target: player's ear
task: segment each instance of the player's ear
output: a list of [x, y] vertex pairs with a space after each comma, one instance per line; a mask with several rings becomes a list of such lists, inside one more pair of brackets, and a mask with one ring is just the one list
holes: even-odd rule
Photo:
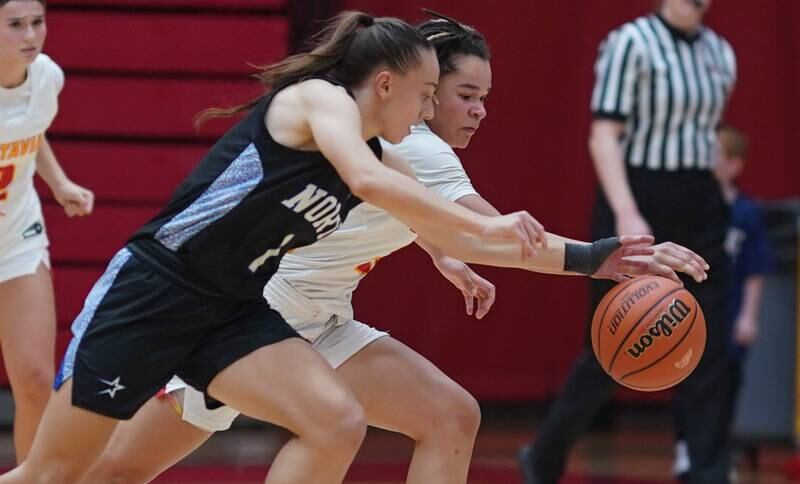
[[381, 70], [375, 75], [374, 80], [374, 84], [376, 92], [380, 99], [384, 99], [388, 97], [390, 93], [392, 86], [394, 80], [392, 74], [389, 70]]

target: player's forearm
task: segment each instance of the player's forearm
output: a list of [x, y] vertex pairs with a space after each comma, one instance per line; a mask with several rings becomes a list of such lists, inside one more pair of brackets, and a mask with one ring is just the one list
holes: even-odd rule
[[477, 213], [488, 216], [496, 216], [501, 215], [499, 211], [480, 195], [474, 194], [461, 197], [455, 202]]
[[[453, 234], [455, 247], [452, 246], [449, 254], [430, 241], [418, 236], [415, 242], [429, 254], [434, 264], [438, 266], [438, 261], [443, 257], [456, 257], [453, 253], [468, 250], [475, 257], [485, 261], [476, 263], [506, 267], [518, 267], [512, 263], [514, 244], [485, 244], [476, 238], [464, 234], [460, 235]], [[474, 194], [459, 198], [456, 203], [477, 213], [489, 216], [500, 215], [499, 211], [480, 195]], [[529, 269], [538, 272], [564, 274], [563, 266], [553, 270], [548, 266], [556, 266], [557, 262], [548, 263], [544, 266]], [[584, 243], [553, 234], [548, 234], [548, 241]], [[522, 264], [527, 265], [528, 260]], [[515, 250], [520, 250], [518, 245]]]
[[461, 231], [472, 234], [480, 234], [484, 227], [481, 221], [486, 217], [456, 204], [448, 201], [400, 172], [379, 165], [373, 170], [364, 174], [350, 187], [358, 197], [371, 204], [382, 208], [406, 224], [413, 227], [420, 222], [448, 227], [452, 230]]
[[638, 208], [630, 188], [625, 167], [623, 150], [618, 140], [618, 132], [613, 126], [600, 124], [597, 120], [593, 126], [589, 142], [589, 149], [600, 184], [607, 199], [614, 213], [618, 216], [625, 214], [638, 212]]
[[46, 138], [40, 146], [36, 156], [36, 172], [45, 182], [49, 186], [51, 190], [56, 191], [58, 187], [62, 186], [70, 181], [64, 171], [58, 162]]
[[[477, 213], [488, 216], [495, 216], [500, 215], [499, 211], [478, 194], [472, 194], [461, 197], [454, 202]], [[439, 259], [445, 255], [443, 251], [430, 242], [418, 236], [416, 243], [431, 256], [435, 265]]]
[[542, 273], [557, 274], [576, 274], [564, 270], [565, 260], [565, 247], [567, 242], [583, 243], [564, 238], [547, 232], [547, 248], [539, 248], [536, 254], [523, 261], [520, 254], [520, 246], [515, 243], [487, 241], [466, 233], [450, 230], [432, 229], [426, 232], [426, 240], [422, 243], [432, 244], [445, 255], [456, 258], [465, 262], [499, 267], [518, 268]]
[[432, 243], [420, 237], [416, 238], [415, 243], [428, 253], [431, 258], [435, 264], [437, 260], [441, 257], [445, 255], [443, 250], [438, 247]]

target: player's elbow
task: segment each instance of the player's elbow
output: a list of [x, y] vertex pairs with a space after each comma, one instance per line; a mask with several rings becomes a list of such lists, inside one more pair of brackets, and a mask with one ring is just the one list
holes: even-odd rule
[[367, 169], [351, 176], [345, 181], [352, 193], [357, 197], [367, 202], [373, 201], [384, 188], [383, 186], [384, 180], [376, 170]]

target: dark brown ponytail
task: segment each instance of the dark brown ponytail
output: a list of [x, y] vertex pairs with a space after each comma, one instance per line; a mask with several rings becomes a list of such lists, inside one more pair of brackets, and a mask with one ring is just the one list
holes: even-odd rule
[[[375, 18], [363, 12], [347, 11], [336, 16], [311, 40], [314, 47], [310, 52], [293, 55], [275, 64], [258, 68], [262, 71], [254, 76], [268, 89], [274, 89], [318, 75], [330, 75], [347, 85], [352, 87], [361, 83], [371, 71], [381, 65], [403, 74], [420, 63], [420, 50], [432, 48], [430, 44], [423, 36], [407, 23], [395, 18]], [[250, 110], [262, 99], [263, 95], [242, 105], [225, 108], [211, 108], [200, 113], [195, 122], [196, 126], [211, 118], [232, 116]]]

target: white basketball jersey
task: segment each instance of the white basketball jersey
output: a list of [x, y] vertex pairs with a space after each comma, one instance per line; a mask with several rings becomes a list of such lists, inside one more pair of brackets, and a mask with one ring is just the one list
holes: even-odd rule
[[32, 245], [46, 246], [47, 242], [39, 199], [33, 185], [33, 177], [36, 170], [35, 158], [46, 132], [58, 110], [58, 96], [64, 84], [63, 71], [47, 56], [41, 53], [28, 68], [27, 78], [22, 85], [11, 89], [0, 88], [0, 259], [5, 259], [25, 250], [29, 250]]
[[[285, 255], [273, 279], [278, 278], [288, 283], [316, 305], [313, 311], [335, 315], [348, 319], [353, 318], [352, 294], [361, 279], [374, 268], [379, 259], [413, 242], [416, 236], [408, 227], [381, 209], [363, 202], [350, 212], [340, 228], [327, 237], [311, 245], [297, 249]], [[450, 146], [437, 136], [424, 123], [413, 127], [410, 134], [398, 146], [382, 142], [383, 149], [396, 154], [409, 162], [415, 171], [419, 181], [453, 202], [466, 195], [477, 194], [472, 185], [460, 161]], [[279, 308], [281, 304], [277, 301], [273, 304]]]

